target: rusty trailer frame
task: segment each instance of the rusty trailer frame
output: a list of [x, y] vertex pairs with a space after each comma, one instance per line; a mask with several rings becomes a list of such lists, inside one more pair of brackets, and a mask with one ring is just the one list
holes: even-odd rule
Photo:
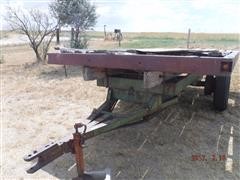
[[[38, 159], [32, 167], [27, 170], [28, 173], [33, 173], [59, 157], [65, 153], [71, 153], [75, 155], [78, 177], [75, 179], [85, 179], [90, 178], [94, 179], [94, 173], [86, 173], [84, 169], [83, 148], [84, 141], [88, 139], [117, 128], [144, 120], [148, 116], [168, 106], [177, 102], [177, 98], [184, 89], [189, 85], [202, 85], [206, 87], [204, 91], [206, 95], [214, 94], [216, 106], [220, 104], [219, 110], [224, 110], [226, 107], [230, 82], [230, 76], [239, 55], [238, 51], [227, 51], [223, 52], [210, 50], [129, 50], [114, 51], [62, 49], [60, 53], [48, 53], [48, 64], [83, 66], [86, 71], [84, 75], [84, 80], [97, 80], [97, 85], [108, 88], [108, 92], [106, 100], [98, 109], [94, 109], [89, 117], [74, 126], [75, 132], [55, 142], [52, 142], [28, 154], [24, 158], [25, 161], [30, 161]], [[126, 114], [113, 113], [114, 108], [119, 100], [139, 104], [138, 109], [131, 110]], [[207, 75], [205, 81], [202, 80], [203, 75]], [[107, 173], [102, 173], [102, 180]], [[221, 100], [222, 96], [226, 99]], [[98, 178], [101, 173], [98, 172]]]
[[139, 71], [157, 71], [171, 73], [188, 73], [202, 75], [230, 75], [234, 67], [236, 60], [238, 59], [239, 53], [238, 51], [227, 51], [223, 53], [218, 52], [214, 51], [194, 50], [181, 50], [155, 51], [157, 50], [148, 51], [138, 50], [134, 51], [130, 50], [124, 51], [92, 51], [73, 53], [65, 52], [67, 53], [48, 53], [48, 64], [72, 65], [77, 66], [75, 65], [100, 68], [111, 69], [123, 69]]

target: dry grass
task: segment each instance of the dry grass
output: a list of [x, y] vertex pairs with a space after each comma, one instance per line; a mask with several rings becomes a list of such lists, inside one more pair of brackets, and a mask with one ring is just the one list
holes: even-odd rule
[[[106, 167], [111, 168], [113, 179], [240, 179], [240, 164], [239, 160], [240, 152], [240, 126], [239, 122], [240, 116], [240, 62], [238, 62], [232, 77], [229, 104], [229, 109], [221, 113], [215, 112], [212, 107], [211, 97], [204, 96], [201, 89], [189, 88], [180, 98], [179, 103], [168, 108], [158, 113], [147, 122], [116, 130], [87, 141], [86, 158], [86, 165], [88, 170], [100, 170]], [[28, 46], [15, 46], [13, 47], [5, 47], [3, 52], [6, 62], [1, 66], [3, 87], [2, 97], [3, 101], [3, 142], [2, 146], [3, 154], [3, 179], [12, 179], [38, 178], [45, 179], [69, 179], [76, 176], [75, 168], [68, 170], [74, 163], [73, 157], [69, 155], [61, 157], [33, 175], [29, 175], [24, 171], [30, 164], [23, 161], [22, 157], [31, 150], [40, 145], [56, 139], [66, 134], [72, 129], [72, 125], [88, 115], [92, 110], [104, 101], [106, 94], [106, 89], [97, 87], [95, 82], [82, 81], [80, 67], [68, 67], [69, 78], [65, 78], [63, 66], [51, 66], [47, 65], [30, 67], [26, 67], [24, 63], [34, 63], [34, 55]], [[93, 41], [90, 47], [110, 47], [115, 42]], [[207, 156], [208, 161], [191, 161], [191, 155], [202, 154]], [[226, 155], [228, 161], [211, 161], [212, 154], [219, 155]], [[127, 105], [122, 107], [128, 109]]]

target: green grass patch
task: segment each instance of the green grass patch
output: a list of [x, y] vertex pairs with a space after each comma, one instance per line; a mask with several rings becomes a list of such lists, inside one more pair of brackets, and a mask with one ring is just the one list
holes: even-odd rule
[[[122, 42], [122, 47], [125, 48], [175, 48], [179, 47], [184, 48], [186, 47], [187, 39], [187, 35], [183, 33], [127, 33], [124, 37], [125, 39], [126, 40]], [[211, 34], [197, 33], [193, 33], [191, 34], [190, 43], [190, 47], [205, 48], [235, 48], [240, 46], [239, 39], [239, 34]]]
[[160, 37], [144, 37], [140, 36], [142, 37], [136, 37], [132, 38], [127, 41], [123, 41], [122, 46], [124, 48], [153, 48], [176, 47], [182, 46], [187, 43], [185, 39], [176, 39], [169, 37], [164, 37], [166, 38]]

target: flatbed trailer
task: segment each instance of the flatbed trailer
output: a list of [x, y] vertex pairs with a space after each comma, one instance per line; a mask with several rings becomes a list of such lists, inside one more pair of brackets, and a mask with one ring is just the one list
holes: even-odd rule
[[[24, 157], [24, 160], [29, 161], [38, 158], [38, 162], [26, 171], [29, 173], [33, 173], [65, 153], [71, 153], [75, 154], [77, 170], [78, 175], [76, 179], [84, 179], [103, 176], [104, 177], [109, 176], [107, 172], [87, 173], [84, 169], [83, 146], [85, 140], [120, 127], [142, 121], [148, 116], [172, 104], [177, 102], [178, 97], [181, 93], [188, 85], [199, 86], [204, 86], [204, 95], [213, 95], [213, 104], [216, 110], [221, 111], [225, 110], [227, 106], [231, 74], [239, 55], [238, 51], [201, 50], [197, 49], [193, 50], [175, 49], [166, 50], [164, 49], [142, 49], [120, 50], [90, 50], [68, 49], [63, 48], [57, 53], [48, 53], [48, 64], [83, 66], [83, 77], [85, 81], [93, 80], [97, 80], [97, 86], [105, 86], [108, 90], [106, 101], [97, 109], [94, 109], [92, 113], [86, 119], [74, 125], [75, 131], [58, 141], [49, 143], [38, 149], [33, 151]], [[121, 114], [113, 112], [114, 108], [119, 100], [128, 102], [138, 104], [138, 109], [131, 110], [127, 113]]]

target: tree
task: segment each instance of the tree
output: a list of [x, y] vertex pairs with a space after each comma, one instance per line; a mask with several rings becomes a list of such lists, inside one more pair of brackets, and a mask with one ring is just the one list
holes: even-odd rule
[[54, 20], [48, 18], [47, 14], [44, 13], [36, 9], [33, 9], [29, 11], [26, 11], [9, 7], [7, 7], [7, 11], [8, 13], [5, 19], [9, 24], [11, 26], [12, 30], [18, 31], [26, 35], [27, 36], [30, 43], [30, 46], [33, 50], [36, 56], [37, 62], [40, 63], [40, 62], [45, 63], [50, 44], [52, 40], [55, 35], [55, 30], [58, 25]]
[[78, 48], [86, 48], [87, 44], [86, 34], [86, 30], [90, 29], [92, 27], [96, 24], [97, 17], [96, 12], [96, 7], [93, 5], [87, 0], [55, 0], [52, 4], [51, 2], [50, 9], [51, 9], [54, 16], [58, 19], [60, 24], [63, 26], [63, 25], [67, 25], [73, 28], [71, 40], [71, 47]]

